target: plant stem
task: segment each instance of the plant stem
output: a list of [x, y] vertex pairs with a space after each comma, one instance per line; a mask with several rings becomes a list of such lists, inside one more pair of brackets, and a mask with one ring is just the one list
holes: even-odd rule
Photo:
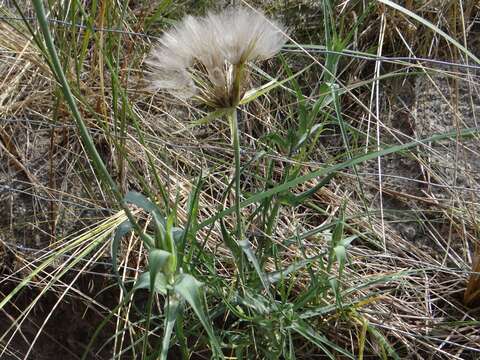
[[[243, 240], [242, 220], [241, 211], [241, 184], [240, 180], [241, 170], [240, 145], [240, 138], [238, 128], [237, 114], [237, 110], [234, 106], [228, 114], [229, 124], [230, 124], [231, 138], [234, 151], [235, 171], [235, 201], [236, 225], [236, 234], [237, 242]], [[240, 260], [240, 266], [243, 267], [243, 254]], [[241, 274], [243, 271], [241, 268]]]
[[236, 221], [236, 229], [237, 241], [242, 241], [242, 231], [241, 212], [240, 201], [241, 203], [240, 172], [241, 163], [240, 154], [240, 140], [238, 128], [237, 113], [236, 108], [233, 108], [231, 112], [228, 114], [229, 118], [230, 127], [232, 143], [234, 151], [235, 171], [235, 210], [237, 218]]
[[74, 97], [65, 74], [63, 70], [54, 45], [53, 39], [48, 26], [43, 2], [39, 0], [34, 0], [33, 4], [40, 27], [44, 37], [47, 51], [50, 59], [44, 54], [49, 64], [61, 87], [65, 99], [71, 111], [84, 146], [92, 161], [95, 169], [107, 190], [111, 193], [125, 212], [135, 231], [141, 236], [143, 232], [136, 222], [128, 206], [124, 200], [121, 192], [106, 167], [101, 157], [96, 148], [92, 138], [81, 116]]
[[150, 329], [151, 313], [152, 313], [154, 296], [155, 292], [151, 289], [149, 295], [147, 306], [147, 315], [145, 329], [145, 335], [143, 340], [142, 353], [142, 359], [146, 359], [147, 357], [148, 345], [149, 327]]

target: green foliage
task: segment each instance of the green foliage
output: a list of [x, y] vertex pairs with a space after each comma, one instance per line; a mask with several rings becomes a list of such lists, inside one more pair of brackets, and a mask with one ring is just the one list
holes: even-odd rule
[[[133, 287], [133, 290], [148, 289], [150, 293], [145, 322], [146, 323], [145, 334], [143, 335], [144, 343], [142, 354], [142, 358], [151, 358], [147, 350], [150, 346], [148, 336], [153, 309], [154, 295], [158, 294], [166, 297], [164, 308], [165, 318], [164, 325], [164, 334], [160, 354], [160, 359], [166, 359], [174, 325], [178, 316], [182, 316], [178, 311], [183, 308], [182, 302], [187, 302], [192, 308], [207, 332], [212, 349], [214, 358], [224, 358], [221, 349], [207, 314], [207, 308], [204, 300], [203, 283], [197, 280], [194, 276], [184, 273], [178, 258], [177, 243], [184, 242], [188, 237], [187, 231], [173, 226], [175, 222], [175, 211], [170, 212], [169, 216], [165, 219], [157, 205], [139, 193], [129, 192], [125, 197], [126, 202], [141, 208], [153, 217], [154, 235], [142, 232], [138, 234], [143, 241], [148, 253], [148, 271], [140, 275]], [[126, 222], [119, 227], [112, 243], [112, 265], [119, 281], [118, 272], [116, 268], [119, 245], [122, 237], [132, 230], [132, 225]], [[194, 215], [198, 204], [198, 196], [194, 195], [190, 200], [190, 210]], [[181, 247], [185, 249], [185, 242]], [[190, 218], [190, 222], [195, 220]]]
[[[361, 198], [362, 183], [356, 167], [368, 161], [391, 154], [422, 151], [423, 145], [478, 135], [479, 129], [464, 129], [394, 144], [384, 143], [374, 148], [359, 148], [367, 136], [350, 122], [345, 99], [361, 102], [356, 95], [378, 81], [387, 81], [407, 75], [391, 72], [369, 80], [343, 81], [349, 65], [341, 55], [372, 56], [374, 48], [365, 53], [357, 48], [357, 35], [369, 27], [362, 22], [378, 8], [370, 3], [350, 25], [344, 13], [338, 14], [338, 1], [323, 1], [321, 7], [322, 23], [316, 24], [323, 45], [290, 45], [289, 49], [302, 50], [303, 58], [284, 53], [273, 61], [278, 71], [274, 73], [252, 65], [253, 80], [262, 83], [245, 93], [237, 109], [218, 109], [207, 114], [198, 109], [181, 112], [180, 118], [185, 124], [175, 135], [206, 129], [219, 134], [230, 132], [234, 147], [215, 138], [215, 145], [223, 149], [212, 155], [199, 145], [181, 186], [192, 188], [182, 205], [172, 188], [177, 174], [167, 168], [172, 148], [184, 146], [185, 137], [164, 146], [168, 141], [151, 130], [157, 123], [146, 123], [139, 114], [146, 109], [153, 112], [153, 101], [145, 96], [134, 102], [138, 89], [131, 86], [133, 75], [140, 70], [147, 42], [139, 45], [119, 33], [96, 31], [100, 27], [129, 30], [151, 32], [173, 22], [186, 10], [174, 1], [163, 0], [134, 13], [127, 2], [58, 2], [33, 2], [39, 29], [26, 21], [24, 27], [30, 32], [54, 79], [56, 97], [53, 113], [68, 108], [97, 178], [114, 207], [121, 210], [109, 219], [34, 262], [34, 269], [0, 301], [0, 309], [4, 310], [22, 290], [35, 283], [38, 276], [44, 275], [48, 280], [31, 305], [9, 327], [9, 332], [23, 321], [42, 296], [83, 260], [89, 261], [98, 249], [110, 245], [111, 264], [120, 294], [117, 306], [108, 309], [82, 356], [89, 359], [101, 333], [116, 321], [116, 330], [101, 347], [113, 344], [113, 359], [124, 355], [144, 359], [167, 359], [180, 354], [186, 360], [198, 352], [204, 357], [250, 359], [361, 358], [378, 350], [386, 358], [401, 358], [397, 346], [383, 329], [368, 321], [359, 310], [381, 298], [388, 284], [411, 276], [415, 271], [386, 272], [363, 278], [351, 260], [351, 252], [358, 245], [380, 249], [377, 235], [358, 230], [357, 216], [369, 218], [369, 204], [364, 203], [363, 214], [348, 213], [349, 197], [327, 211], [315, 196], [340, 179], [343, 171], [353, 171]], [[282, 119], [256, 133], [253, 146], [247, 148], [252, 140], [241, 133], [252, 124], [240, 117], [278, 100], [279, 104], [272, 113]], [[466, 47], [429, 21], [389, 0], [378, 1], [429, 28], [474, 61], [479, 61]], [[338, 130], [340, 141], [338, 153], [326, 158], [318, 156], [323, 136]], [[89, 89], [81, 82], [88, 72], [101, 72], [94, 101], [86, 94]], [[81, 30], [77, 27], [55, 28], [48, 22], [47, 13], [83, 26]], [[114, 150], [108, 166], [93, 131]], [[303, 215], [316, 217], [314, 223], [296, 227]], [[48, 269], [68, 256], [59, 272], [47, 273]], [[308, 54], [317, 50], [328, 51], [322, 60]], [[145, 158], [144, 169], [131, 154], [138, 152]], [[351, 338], [337, 336], [336, 331], [348, 331]], [[130, 152], [128, 140], [140, 148]], [[203, 11], [212, 1], [202, 1], [200, 5]], [[178, 168], [188, 167], [184, 159], [180, 159]], [[141, 190], [123, 195], [128, 187]], [[8, 331], [0, 337], [1, 346], [7, 338]], [[293, 218], [289, 228], [281, 222]], [[309, 61], [298, 67], [298, 59]], [[146, 293], [146, 304], [140, 302]], [[221, 123], [226, 115], [228, 124]]]

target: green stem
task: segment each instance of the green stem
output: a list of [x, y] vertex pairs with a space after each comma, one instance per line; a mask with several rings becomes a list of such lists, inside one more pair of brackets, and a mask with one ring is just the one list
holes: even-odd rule
[[114, 196], [117, 201], [123, 209], [136, 232], [141, 235], [142, 231], [136, 222], [134, 217], [123, 198], [122, 194], [107, 169], [101, 157], [96, 148], [92, 138], [81, 116], [73, 94], [71, 90], [65, 74], [62, 68], [49, 28], [42, 0], [33, 0], [33, 4], [39, 24], [45, 40], [47, 51], [50, 56], [49, 64], [59, 83], [65, 99], [71, 111], [81, 138], [87, 152], [92, 160], [95, 170], [103, 181], [107, 188]]
[[39, 23], [39, 24], [44, 36], [46, 45], [51, 59], [52, 70], [60, 84], [66, 101], [69, 106], [86, 149], [92, 159], [94, 166], [109, 186], [111, 190], [116, 196], [120, 195], [120, 199], [122, 198], [116, 184], [110, 175], [96, 148], [85, 124], [82, 119], [69, 85], [59, 60], [47, 22], [45, 12], [42, 1], [34, 0], [33, 3]]
[[152, 313], [154, 296], [155, 292], [151, 288], [150, 291], [147, 306], [147, 315], [145, 329], [145, 335], [143, 340], [142, 353], [142, 359], [146, 359], [147, 357], [148, 345], [149, 327], [150, 329], [151, 313]]
[[[447, 133], [435, 134], [427, 138], [413, 141], [405, 144], [391, 146], [378, 151], [372, 152], [354, 157], [341, 163], [319, 168], [304, 175], [298, 176], [289, 181], [276, 186], [267, 190], [263, 190], [252, 195], [248, 198], [241, 202], [240, 207], [246, 207], [283, 192], [298, 185], [321, 176], [328, 176], [340, 170], [349, 168], [353, 166], [376, 158], [380, 156], [385, 156], [394, 153], [398, 153], [426, 144], [433, 142], [460, 137], [465, 138], [470, 138], [476, 135], [480, 134], [480, 127], [464, 129], [460, 131], [455, 130]], [[214, 215], [197, 225], [193, 231], [197, 231], [206, 227], [214, 223], [220, 219], [234, 212], [236, 209], [231, 207], [218, 212]]]
[[[240, 180], [241, 170], [240, 145], [240, 140], [237, 117], [237, 110], [234, 106], [227, 115], [228, 117], [230, 126], [232, 143], [234, 151], [235, 171], [234, 178], [235, 176], [235, 205], [234, 205], [236, 217], [236, 238], [238, 246], [243, 239], [244, 239], [242, 225], [241, 202], [241, 184]], [[245, 284], [244, 269], [245, 264], [243, 251], [239, 251], [238, 267], [240, 279], [243, 284]]]
[[240, 207], [241, 199], [241, 187], [240, 176], [241, 172], [240, 167], [241, 167], [240, 148], [240, 138], [238, 129], [237, 112], [236, 108], [233, 108], [231, 112], [228, 114], [229, 118], [230, 127], [232, 143], [234, 151], [235, 171], [235, 211], [237, 219], [236, 220], [236, 231], [237, 241], [241, 241], [243, 239], [242, 228], [241, 205]]

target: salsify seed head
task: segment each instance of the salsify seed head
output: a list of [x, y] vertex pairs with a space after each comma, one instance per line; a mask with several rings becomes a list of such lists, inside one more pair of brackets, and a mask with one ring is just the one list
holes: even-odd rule
[[262, 13], [241, 7], [232, 7], [218, 13], [209, 12], [205, 17], [197, 17], [187, 16], [177, 25], [163, 34], [158, 44], [152, 51], [146, 62], [150, 69], [151, 84], [153, 89], [164, 89], [182, 98], [195, 98], [215, 108], [236, 106], [243, 93], [247, 76], [246, 63], [269, 59], [279, 51], [286, 41], [285, 31], [282, 25], [266, 18]]

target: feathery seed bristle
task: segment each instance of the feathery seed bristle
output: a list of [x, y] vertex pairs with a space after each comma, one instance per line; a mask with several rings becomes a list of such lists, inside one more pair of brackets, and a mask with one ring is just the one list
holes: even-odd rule
[[152, 88], [166, 90], [181, 98], [189, 98], [194, 97], [214, 107], [223, 107], [235, 105], [235, 86], [244, 86], [244, 84], [237, 84], [247, 77], [241, 74], [245, 63], [268, 59], [272, 57], [279, 51], [286, 41], [283, 28], [280, 24], [266, 19], [263, 14], [240, 7], [233, 7], [218, 13], [209, 12], [205, 17], [197, 17], [187, 16], [177, 25], [163, 34], [157, 47], [153, 49], [146, 63], [151, 69]]

